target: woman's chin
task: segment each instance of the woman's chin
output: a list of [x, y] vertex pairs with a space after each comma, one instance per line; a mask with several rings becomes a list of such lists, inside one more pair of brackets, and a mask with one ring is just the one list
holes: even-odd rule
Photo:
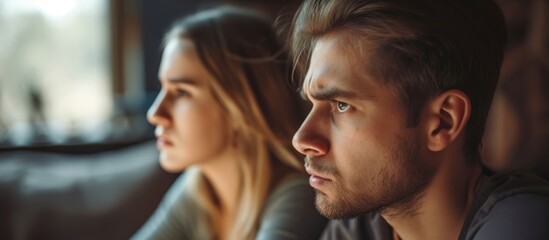
[[182, 163], [182, 162], [169, 157], [166, 153], [162, 152], [161, 151], [160, 158], [160, 167], [165, 171], [169, 173], [181, 173], [187, 166], [187, 165]]

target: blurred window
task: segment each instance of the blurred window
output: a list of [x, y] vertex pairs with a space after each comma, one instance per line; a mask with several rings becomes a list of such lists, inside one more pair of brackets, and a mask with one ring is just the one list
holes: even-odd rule
[[109, 122], [113, 113], [113, 89], [112, 85], [109, 1], [105, 0], [0, 0], [0, 146], [29, 145], [44, 143], [66, 143], [77, 139], [84, 142], [100, 141], [106, 138], [111, 130]]

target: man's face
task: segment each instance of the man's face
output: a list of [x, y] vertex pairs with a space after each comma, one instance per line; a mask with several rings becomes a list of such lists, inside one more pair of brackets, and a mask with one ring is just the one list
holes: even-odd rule
[[293, 138], [293, 144], [296, 149], [306, 155], [305, 164], [307, 172], [311, 175], [310, 184], [317, 192], [316, 203], [318, 210], [324, 215], [330, 218], [347, 218], [359, 216], [367, 212], [410, 202], [423, 190], [429, 179], [428, 169], [421, 159], [421, 136], [416, 128], [408, 128], [405, 108], [390, 87], [383, 85], [380, 80], [370, 78], [364, 69], [367, 65], [366, 59], [361, 60], [358, 54], [351, 54], [341, 41], [342, 36], [333, 35], [318, 40], [314, 48], [310, 65], [303, 86], [303, 93], [312, 102], [313, 107], [307, 118]]

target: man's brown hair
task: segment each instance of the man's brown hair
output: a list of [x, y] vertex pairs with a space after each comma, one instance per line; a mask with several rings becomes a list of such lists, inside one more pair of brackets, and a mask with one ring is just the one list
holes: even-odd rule
[[465, 130], [465, 150], [468, 155], [479, 156], [487, 116], [498, 80], [506, 41], [506, 33], [503, 15], [499, 7], [491, 0], [305, 0], [295, 16], [290, 40], [295, 69], [300, 77], [300, 87], [309, 64], [312, 51], [317, 40], [330, 34], [346, 34], [343, 44], [355, 50], [349, 53], [362, 55], [362, 61], [355, 62], [368, 74], [382, 83], [392, 87], [403, 104], [409, 109], [408, 114], [409, 126], [418, 125], [420, 112], [426, 101], [440, 93], [452, 89], [462, 90], [470, 99], [472, 112]]

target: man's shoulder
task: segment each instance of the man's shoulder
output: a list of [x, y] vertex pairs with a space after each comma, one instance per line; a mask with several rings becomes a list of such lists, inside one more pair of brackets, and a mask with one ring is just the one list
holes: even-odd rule
[[[489, 177], [477, 195], [476, 199], [473, 207], [470, 211], [477, 211], [476, 215], [488, 215], [497, 207], [503, 206], [511, 204], [516, 208], [520, 206], [528, 207], [531, 202], [549, 203], [549, 187], [549, 183], [536, 175], [529, 172], [521, 171], [495, 175]], [[549, 204], [547, 206], [537, 205], [540, 207], [549, 207]]]
[[543, 179], [531, 172], [525, 171], [510, 172], [512, 173], [499, 174], [489, 177], [485, 185], [481, 190], [492, 195], [496, 195], [500, 197], [504, 197], [515, 194], [520, 193], [535, 193], [545, 195], [549, 192], [549, 183]]
[[[489, 177], [477, 195], [468, 218], [465, 223], [460, 238], [469, 240], [476, 239], [549, 239], [549, 183], [533, 174], [526, 172], [514, 172], [506, 174], [500, 174]], [[347, 220], [334, 220], [330, 221], [322, 236], [321, 240], [338, 239], [392, 239], [392, 229], [378, 213], [372, 212], [360, 217]]]
[[347, 240], [362, 239], [366, 240], [373, 239], [378, 240], [392, 239], [392, 229], [382, 217], [377, 212], [370, 212], [363, 216], [351, 219], [339, 220], [331, 220], [323, 233], [321, 240], [333, 240], [338, 239]]
[[513, 172], [513, 173], [494, 175], [489, 178], [479, 192], [467, 220], [464, 225], [460, 239], [549, 239], [549, 185], [547, 182], [533, 174], [526, 172]]

